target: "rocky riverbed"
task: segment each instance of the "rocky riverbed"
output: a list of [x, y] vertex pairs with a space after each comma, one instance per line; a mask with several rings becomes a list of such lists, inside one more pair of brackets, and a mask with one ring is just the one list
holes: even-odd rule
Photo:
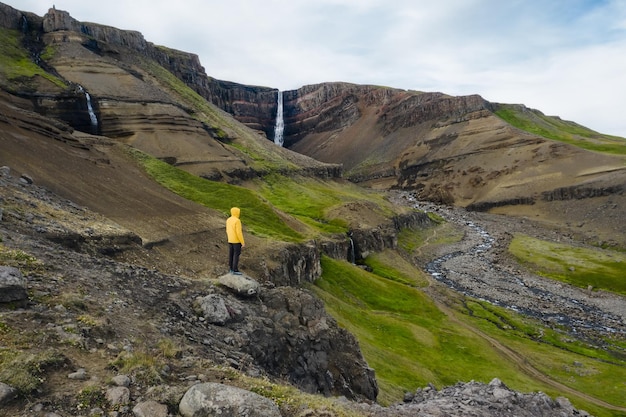
[[399, 204], [409, 204], [416, 208], [435, 213], [462, 230], [463, 236], [461, 241], [440, 248], [435, 258], [427, 261], [422, 266], [434, 279], [463, 294], [507, 308], [539, 320], [549, 327], [557, 326], [576, 336], [597, 342], [609, 335], [616, 335], [620, 338], [626, 337], [626, 298], [615, 294], [590, 288], [583, 289], [535, 275], [516, 264], [507, 252], [508, 244], [515, 233], [523, 233], [531, 236], [556, 242], [577, 244], [564, 232], [535, 223], [531, 220], [464, 210], [415, 200], [410, 193], [397, 193], [393, 199]]

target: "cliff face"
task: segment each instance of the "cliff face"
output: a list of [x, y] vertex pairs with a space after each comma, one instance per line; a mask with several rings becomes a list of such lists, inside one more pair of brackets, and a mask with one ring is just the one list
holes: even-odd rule
[[[20, 99], [15, 101], [23, 108], [66, 123], [76, 130], [117, 139], [202, 177], [235, 181], [261, 175], [265, 168], [255, 163], [255, 159], [233, 148], [223, 147], [222, 142], [242, 141], [257, 154], [263, 154], [266, 161], [285, 171], [298, 171], [327, 178], [339, 176], [342, 169], [275, 147], [272, 142], [259, 140], [260, 135], [271, 133], [276, 105], [276, 91], [268, 88], [243, 86], [213, 79], [207, 76], [196, 55], [155, 45], [145, 40], [141, 33], [92, 23], [79, 22], [67, 12], [52, 8], [42, 17], [24, 13], [2, 4], [0, 20], [9, 37], [16, 37], [27, 50], [41, 76], [26, 74], [22, 77], [7, 79], [3, 84], [7, 90]], [[242, 120], [245, 124], [223, 123], [232, 116], [192, 95], [189, 88]]]
[[[600, 240], [607, 239], [616, 242], [614, 225], [621, 214], [611, 210], [601, 216], [595, 215], [601, 207], [620, 207], [626, 187], [626, 171], [619, 155], [586, 151], [575, 144], [593, 143], [595, 133], [588, 130], [587, 136], [578, 136], [579, 126], [571, 131], [555, 135], [567, 138], [567, 143], [517, 129], [496, 115], [503, 105], [489, 102], [477, 95], [455, 97], [439, 93], [416, 92], [383, 87], [342, 83], [324, 83], [284, 92], [284, 145], [290, 149], [324, 162], [342, 165], [345, 178], [374, 188], [414, 190], [420, 199], [466, 207], [475, 210], [495, 210], [501, 213], [541, 217], [550, 222], [580, 225], [577, 231]], [[565, 122], [519, 105], [514, 110], [537, 125], [536, 132], [548, 132], [554, 126]], [[268, 117], [249, 113], [246, 117], [234, 116], [250, 124], [263, 125]], [[265, 105], [270, 109], [275, 98], [271, 98]], [[563, 219], [562, 212], [568, 212], [568, 220]], [[626, 233], [621, 227], [617, 234]]]

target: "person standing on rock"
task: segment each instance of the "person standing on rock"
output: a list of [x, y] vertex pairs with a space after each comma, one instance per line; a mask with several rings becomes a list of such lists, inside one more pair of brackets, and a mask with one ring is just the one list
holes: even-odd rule
[[241, 273], [238, 269], [239, 258], [241, 253], [241, 250], [245, 245], [242, 229], [242, 224], [240, 220], [240, 209], [237, 207], [231, 207], [231, 215], [226, 222], [226, 230], [229, 247], [229, 272], [237, 275], [241, 275]]

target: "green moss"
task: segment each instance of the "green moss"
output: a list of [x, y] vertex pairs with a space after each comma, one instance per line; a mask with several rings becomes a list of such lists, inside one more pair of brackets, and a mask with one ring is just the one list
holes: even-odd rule
[[398, 282], [408, 286], [423, 287], [428, 285], [428, 281], [423, 272], [417, 269], [411, 264], [403, 258], [395, 251], [388, 250], [378, 253], [374, 253], [368, 256], [364, 261], [374, 274], [383, 278]]
[[11, 266], [20, 269], [22, 274], [35, 273], [42, 273], [45, 269], [44, 264], [39, 260], [33, 256], [21, 250], [13, 249], [9, 248], [2, 244], [0, 244], [0, 265]]
[[89, 410], [95, 408], [106, 408], [107, 404], [107, 401], [104, 393], [99, 386], [91, 385], [93, 386], [87, 386], [80, 390], [77, 397], [77, 403], [76, 408], [79, 410]]
[[136, 380], [142, 384], [151, 385], [157, 385], [163, 382], [161, 371], [166, 364], [162, 356], [146, 350], [138, 349], [132, 352], [123, 352], [111, 362], [110, 366], [114, 368], [119, 372], [133, 376]]
[[587, 150], [618, 155], [626, 155], [626, 139], [614, 136], [604, 135], [570, 121], [566, 121], [556, 117], [546, 116], [540, 112], [513, 105], [499, 105], [495, 114], [513, 126], [525, 131], [550, 139], [574, 145]]
[[537, 273], [547, 277], [565, 282], [583, 288], [591, 287], [595, 289], [601, 289], [622, 294], [626, 294], [626, 254], [605, 249], [580, 247], [540, 240], [524, 235], [519, 234], [514, 237], [509, 247], [509, 251], [520, 261]]

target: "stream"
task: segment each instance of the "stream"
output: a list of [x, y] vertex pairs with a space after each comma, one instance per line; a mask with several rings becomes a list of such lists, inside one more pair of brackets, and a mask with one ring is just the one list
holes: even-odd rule
[[[511, 223], [519, 220], [481, 213], [469, 212], [462, 209], [444, 207], [428, 203], [412, 201], [413, 207], [421, 210], [435, 212], [446, 220], [460, 226], [465, 234], [460, 242], [446, 246], [445, 252], [421, 267], [435, 279], [450, 288], [467, 296], [493, 304], [539, 320], [549, 327], [558, 329], [578, 337], [589, 337], [597, 340], [611, 334], [620, 338], [626, 337], [626, 328], [624, 321], [626, 314], [626, 298], [601, 291], [590, 291], [532, 274], [520, 268], [505, 264], [499, 257], [499, 250], [507, 249], [495, 235], [510, 232]], [[532, 227], [526, 224], [521, 227]]]

